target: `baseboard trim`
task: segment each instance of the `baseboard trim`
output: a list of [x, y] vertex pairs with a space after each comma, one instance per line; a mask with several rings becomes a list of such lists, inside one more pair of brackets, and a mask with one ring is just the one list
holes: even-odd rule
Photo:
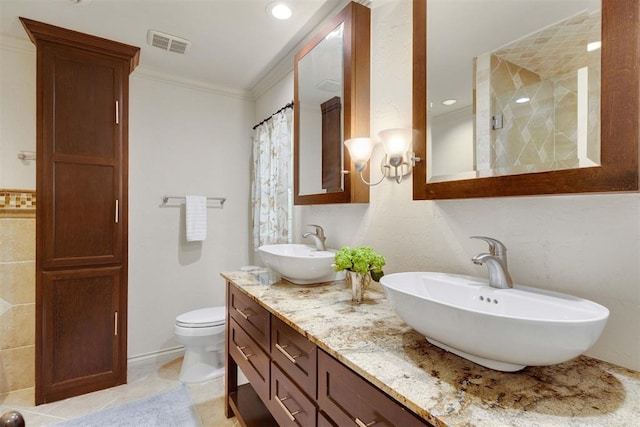
[[134, 356], [128, 358], [127, 362], [129, 366], [143, 363], [147, 363], [151, 361], [155, 361], [157, 363], [162, 363], [176, 358], [184, 354], [184, 346], [177, 346], [171, 348], [158, 351], [154, 352], [146, 353]]

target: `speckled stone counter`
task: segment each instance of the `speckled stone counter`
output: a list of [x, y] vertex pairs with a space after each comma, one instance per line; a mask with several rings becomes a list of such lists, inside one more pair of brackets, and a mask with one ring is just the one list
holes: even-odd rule
[[640, 426], [640, 373], [584, 356], [565, 363], [546, 367], [528, 367], [517, 373], [498, 372], [480, 366], [433, 346], [401, 320], [394, 312], [380, 289], [367, 291], [362, 305], [353, 305], [349, 290], [343, 281], [317, 285], [292, 285], [267, 268], [250, 272], [226, 272], [221, 275], [234, 283], [249, 296], [331, 355], [429, 422], [438, 426]]

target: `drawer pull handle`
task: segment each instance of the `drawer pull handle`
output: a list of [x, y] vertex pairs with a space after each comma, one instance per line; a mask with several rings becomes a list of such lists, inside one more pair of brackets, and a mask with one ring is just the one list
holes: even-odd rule
[[288, 360], [295, 364], [297, 363], [296, 358], [300, 357], [300, 354], [295, 355], [291, 355], [288, 351], [284, 350], [289, 346], [287, 345], [282, 346], [276, 342], [275, 346]]
[[356, 416], [355, 421], [355, 423], [360, 427], [369, 427], [375, 424], [376, 422], [375, 420], [369, 423], [366, 423], [362, 421], [358, 418]]
[[236, 345], [237, 350], [241, 353], [242, 357], [247, 361], [248, 361], [249, 357], [253, 356], [253, 354], [247, 353], [246, 354], [243, 350], [247, 347], [243, 346], [241, 347]]
[[295, 421], [295, 415], [296, 415], [302, 411], [298, 411], [292, 412], [284, 405], [283, 401], [289, 399], [289, 396], [281, 398], [280, 397], [276, 395], [276, 400], [277, 402], [286, 414], [292, 423], [293, 422]]
[[244, 313], [242, 310], [236, 307], [235, 309], [245, 320], [249, 320], [247, 319], [252, 315]]

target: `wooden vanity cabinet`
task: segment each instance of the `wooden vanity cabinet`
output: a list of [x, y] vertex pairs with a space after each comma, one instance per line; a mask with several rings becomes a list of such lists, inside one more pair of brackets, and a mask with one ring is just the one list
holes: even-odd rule
[[[369, 425], [395, 427], [430, 426], [427, 422], [420, 419], [393, 399], [322, 350], [305, 337], [253, 300], [229, 280], [227, 286], [227, 325], [225, 387], [225, 413], [227, 417], [236, 416], [243, 427], [291, 426], [314, 427], [363, 427]], [[250, 382], [237, 386], [237, 370], [238, 366]]]

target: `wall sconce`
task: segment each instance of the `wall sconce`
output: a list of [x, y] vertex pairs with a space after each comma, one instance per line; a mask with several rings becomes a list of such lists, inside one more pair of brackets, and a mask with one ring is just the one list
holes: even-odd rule
[[381, 131], [378, 135], [382, 142], [385, 152], [385, 156], [381, 163], [381, 170], [383, 175], [378, 182], [372, 183], [365, 180], [362, 173], [366, 168], [372, 152], [375, 142], [370, 138], [354, 138], [343, 141], [347, 148], [356, 170], [359, 172], [360, 178], [364, 183], [370, 186], [378, 185], [385, 177], [394, 178], [397, 183], [401, 183], [403, 176], [411, 173], [416, 161], [420, 161], [420, 158], [414, 156], [411, 148], [413, 137], [413, 131], [410, 129], [395, 128]]

